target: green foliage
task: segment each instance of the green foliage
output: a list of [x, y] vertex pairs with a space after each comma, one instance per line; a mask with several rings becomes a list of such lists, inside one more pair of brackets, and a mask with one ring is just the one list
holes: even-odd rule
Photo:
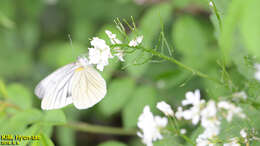
[[29, 89], [28, 89], [22, 85], [17, 83], [15, 83], [7, 86], [8, 100], [9, 102], [15, 104], [21, 108], [23, 109], [27, 109], [32, 107], [32, 95]]
[[[209, 63], [210, 59], [215, 59], [217, 51], [208, 45], [211, 40], [211, 36], [208, 34], [212, 34], [210, 26], [202, 20], [196, 19], [194, 17], [188, 16], [184, 16], [180, 18], [179, 18], [174, 25], [173, 28], [172, 34], [174, 39], [175, 45], [178, 49], [183, 57], [182, 59], [184, 63], [196, 68], [200, 69], [204, 67]], [[199, 61], [197, 62], [193, 61], [198, 59], [199, 57]], [[206, 55], [201, 55], [205, 53]], [[213, 52], [215, 53], [210, 53]]]
[[64, 112], [61, 110], [54, 110], [50, 111], [45, 111], [44, 113], [45, 115], [44, 119], [44, 123], [54, 125], [58, 125], [66, 123], [66, 118]]
[[115, 141], [107, 141], [98, 145], [99, 146], [127, 146], [127, 145], [121, 142]]
[[[19, 145], [46, 146], [60, 145], [65, 146], [88, 145], [111, 146], [143, 146], [139, 137], [135, 136], [118, 137], [117, 135], [102, 135], [79, 132], [70, 128], [69, 123], [85, 122], [98, 125], [115, 126], [124, 130], [132, 130], [137, 128], [138, 117], [142, 113], [144, 106], [149, 105], [153, 113], [159, 113], [156, 107], [157, 101], [165, 100], [175, 109], [179, 106], [187, 91], [192, 91], [200, 88], [202, 96], [205, 100], [214, 100], [227, 99], [243, 109], [248, 118], [243, 120], [236, 118], [230, 123], [222, 119], [221, 140], [239, 135], [239, 131], [243, 128], [254, 128], [259, 132], [260, 83], [254, 77], [255, 71], [254, 64], [259, 63], [260, 17], [259, 0], [212, 0], [215, 6], [209, 6], [209, 0], [178, 0], [160, 1], [153, 3], [147, 1], [143, 4], [137, 4], [137, 0], [68, 0], [64, 1], [48, 0], [37, 1], [29, 0], [20, 1], [10, 0], [1, 0], [0, 9], [0, 134], [18, 134], [22, 136], [41, 136], [40, 140], [34, 141], [22, 141]], [[40, 110], [40, 99], [33, 95], [36, 84], [54, 70], [66, 64], [74, 62], [79, 55], [86, 55], [90, 46], [90, 39], [97, 37], [102, 38], [111, 46], [108, 36], [103, 32], [110, 29], [123, 43], [127, 43], [135, 37], [143, 35], [144, 39], [140, 47], [133, 52], [124, 56], [125, 62], [121, 62], [115, 57], [109, 60], [109, 65], [100, 73], [107, 83], [107, 95], [99, 104], [90, 109], [78, 111], [74, 106], [69, 106], [63, 109], [44, 111]], [[171, 131], [165, 135], [164, 139], [154, 142], [154, 146], [183, 145], [191, 145]], [[115, 18], [131, 23], [132, 15], [138, 30], [132, 32], [124, 23], [126, 34], [130, 36], [125, 38], [113, 23]], [[194, 143], [203, 130], [201, 126], [187, 126], [185, 122], [180, 126], [189, 129], [187, 135]], [[179, 63], [167, 61], [150, 53], [145, 52], [141, 47], [158, 52], [172, 59], [176, 59]], [[248, 96], [248, 100], [240, 101], [232, 98], [232, 94], [244, 90]], [[259, 142], [254, 142], [249, 145], [259, 145]], [[73, 40], [72, 46], [68, 34]], [[205, 74], [199, 75], [195, 70]], [[95, 127], [89, 131], [99, 130]]]
[[108, 92], [105, 98], [99, 105], [99, 107], [102, 113], [107, 116], [110, 116], [120, 111], [127, 103], [130, 100], [135, 88], [135, 84], [133, 79], [129, 78], [125, 78], [121, 79], [113, 80], [108, 88]]
[[138, 120], [139, 115], [141, 114], [145, 105], [150, 105], [151, 108], [154, 108], [157, 101], [157, 97], [156, 93], [152, 87], [148, 86], [141, 86], [136, 90], [132, 96], [132, 97], [128, 103], [124, 108], [122, 112], [123, 121], [124, 127], [129, 128], [136, 127], [136, 124]]
[[245, 47], [247, 48], [250, 53], [259, 58], [260, 56], [259, 42], [260, 40], [259, 36], [260, 34], [260, 27], [259, 29], [260, 21], [260, 11], [257, 7], [260, 3], [258, 0], [250, 0], [244, 7], [244, 11], [241, 22], [242, 23], [241, 26], [243, 37], [245, 43]]

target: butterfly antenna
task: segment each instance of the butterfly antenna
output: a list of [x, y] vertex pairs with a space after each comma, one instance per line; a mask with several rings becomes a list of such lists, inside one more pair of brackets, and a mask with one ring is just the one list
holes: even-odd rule
[[75, 54], [75, 48], [74, 50], [72, 39], [70, 34], [68, 34], [69, 42], [70, 40], [70, 45], [73, 51], [72, 50], [72, 54]]

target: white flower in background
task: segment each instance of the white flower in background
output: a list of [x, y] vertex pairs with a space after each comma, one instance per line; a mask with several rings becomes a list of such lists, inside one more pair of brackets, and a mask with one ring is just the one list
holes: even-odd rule
[[178, 106], [176, 113], [175, 112], [175, 116], [179, 121], [183, 116], [183, 110], [181, 106], [179, 108]]
[[223, 146], [240, 146], [240, 144], [238, 142], [237, 138], [231, 138], [229, 143], [224, 143]]
[[228, 122], [231, 122], [234, 115], [236, 115], [240, 117], [240, 118], [244, 118], [246, 117], [244, 113], [243, 113], [241, 108], [239, 107], [237, 107], [233, 104], [227, 101], [220, 101], [218, 104], [218, 108], [226, 110], [227, 114], [225, 116]]
[[170, 105], [163, 101], [159, 102], [158, 102], [156, 106], [157, 108], [167, 116], [173, 116], [174, 114], [174, 113]]
[[215, 101], [211, 100], [207, 103], [207, 106], [202, 110], [201, 114], [202, 118], [209, 118], [216, 117], [217, 110], [216, 106]]
[[104, 66], [108, 65], [109, 64], [108, 60], [109, 58], [113, 58], [113, 56], [111, 55], [109, 46], [107, 45], [105, 41], [96, 37], [94, 37], [91, 41], [91, 46], [92, 44], [93, 48], [88, 48], [89, 50], [89, 63], [92, 64], [96, 64], [98, 69], [101, 71], [103, 71]]
[[130, 41], [128, 45], [131, 47], [135, 47], [139, 45], [142, 41], [143, 39], [143, 34], [142, 36], [138, 36], [138, 37]]
[[247, 136], [247, 134], [245, 130], [245, 129], [243, 129], [240, 131], [240, 135], [244, 138], [248, 137]]
[[186, 132], [186, 129], [180, 129], [180, 133], [182, 134], [186, 134], [187, 130]]
[[142, 138], [142, 142], [148, 146], [153, 146], [152, 142], [158, 140], [162, 139], [163, 137], [160, 132], [160, 129], [165, 128], [168, 122], [167, 118], [164, 117], [162, 118], [158, 116], [153, 116], [152, 112], [150, 110], [149, 106], [145, 106], [142, 114], [139, 116], [137, 125], [141, 130], [143, 132], [138, 132], [137, 135]]
[[[122, 44], [122, 42], [118, 39], [116, 38], [116, 34], [113, 34], [111, 31], [107, 30], [105, 32], [109, 38], [112, 44]], [[123, 56], [123, 49], [122, 51], [119, 47], [115, 47], [114, 50], [116, 53], [113, 55], [117, 56], [120, 61], [124, 61]]]
[[208, 139], [209, 138], [210, 138], [219, 134], [220, 130], [219, 125], [220, 127], [220, 121], [218, 119], [216, 113], [217, 115], [217, 110], [215, 102], [211, 100], [211, 101], [208, 102], [206, 107], [201, 111], [201, 123], [202, 127], [206, 128], [205, 129], [204, 133], [206, 133]]
[[192, 124], [194, 125], [198, 124], [198, 123], [200, 119], [200, 113], [201, 111], [200, 106], [194, 106], [189, 109], [187, 110], [184, 110], [182, 115], [185, 120], [192, 120]]
[[194, 93], [190, 91], [185, 94], [186, 99], [182, 101], [182, 105], [185, 106], [191, 104], [195, 106], [196, 105], [198, 105], [202, 103], [200, 102], [205, 102], [204, 100], [200, 100], [200, 92], [197, 88]]
[[254, 64], [256, 71], [254, 75], [255, 78], [260, 81], [260, 64], [256, 64], [255, 65]]
[[182, 115], [184, 119], [188, 120], [192, 120], [192, 124], [196, 125], [199, 122], [200, 118], [201, 109], [203, 105], [205, 102], [205, 100], [200, 100], [200, 91], [196, 89], [194, 93], [189, 91], [189, 92], [186, 93], [186, 100], [185, 98], [182, 102], [182, 105], [191, 105], [189, 104], [193, 105], [190, 109], [186, 110], [184, 110]]
[[234, 99], [235, 98], [242, 99], [246, 100], [247, 98], [247, 94], [243, 91], [239, 92], [237, 92], [233, 94]]
[[247, 135], [248, 137], [246, 130], [244, 129], [243, 128], [240, 132], [241, 137], [243, 137], [245, 143], [246, 142], [247, 144], [248, 140]]
[[107, 30], [105, 32], [109, 38], [112, 44], [121, 44], [122, 42], [118, 39], [116, 38], [116, 34], [113, 34], [111, 31]]
[[213, 4], [211, 0], [209, 3], [209, 6], [213, 7]]

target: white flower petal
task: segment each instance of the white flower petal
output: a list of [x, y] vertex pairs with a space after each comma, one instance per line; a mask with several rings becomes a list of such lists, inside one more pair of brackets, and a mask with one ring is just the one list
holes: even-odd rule
[[130, 41], [128, 45], [131, 47], [135, 47], [139, 45], [142, 41], [143, 40], [143, 36], [138, 36], [138, 37]]
[[174, 113], [171, 107], [170, 108], [170, 104], [169, 106], [166, 102], [162, 101], [160, 102], [158, 102], [156, 106], [157, 108], [167, 116], [173, 116], [174, 114]]

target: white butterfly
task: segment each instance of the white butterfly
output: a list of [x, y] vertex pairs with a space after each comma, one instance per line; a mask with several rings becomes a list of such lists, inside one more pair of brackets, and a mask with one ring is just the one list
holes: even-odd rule
[[41, 109], [48, 110], [61, 108], [69, 104], [73, 103], [77, 109], [85, 109], [91, 107], [103, 99], [106, 93], [106, 82], [102, 77], [92, 66], [88, 64], [87, 58], [83, 57], [78, 57], [77, 61], [73, 63], [67, 65], [58, 69], [44, 79], [36, 86], [35, 90], [35, 94], [40, 98], [42, 98]]

